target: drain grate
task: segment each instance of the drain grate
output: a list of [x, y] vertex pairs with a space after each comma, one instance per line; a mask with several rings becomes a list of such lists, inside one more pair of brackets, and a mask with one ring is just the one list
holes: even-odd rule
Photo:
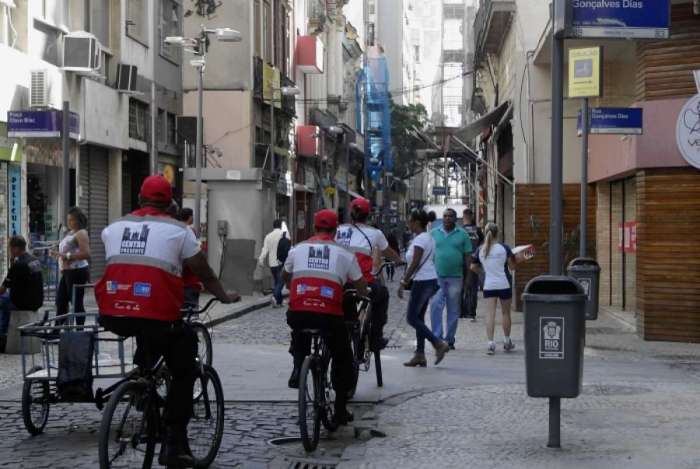
[[335, 469], [338, 464], [334, 462], [325, 461], [308, 459], [291, 460], [288, 469]]

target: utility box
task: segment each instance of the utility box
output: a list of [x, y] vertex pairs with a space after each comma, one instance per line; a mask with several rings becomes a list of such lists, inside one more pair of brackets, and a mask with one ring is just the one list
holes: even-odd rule
[[600, 267], [596, 260], [591, 258], [580, 257], [571, 261], [567, 269], [568, 275], [578, 281], [581, 285], [587, 297], [585, 320], [597, 320], [599, 308], [599, 287]]
[[583, 355], [585, 335], [585, 318], [586, 296], [579, 282], [565, 276], [540, 276], [531, 280], [527, 285], [523, 294], [524, 310], [524, 334], [527, 390], [529, 397], [545, 397], [576, 398], [581, 392], [583, 365]]

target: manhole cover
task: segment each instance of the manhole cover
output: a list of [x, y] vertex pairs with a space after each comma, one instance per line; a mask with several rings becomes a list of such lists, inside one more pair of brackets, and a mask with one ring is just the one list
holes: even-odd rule
[[634, 386], [616, 385], [583, 385], [583, 395], [602, 396], [628, 396], [648, 393], [653, 391], [646, 388]]
[[337, 467], [338, 463], [334, 462], [318, 460], [310, 459], [303, 459], [301, 458], [297, 460], [290, 460], [289, 469], [333, 469]]

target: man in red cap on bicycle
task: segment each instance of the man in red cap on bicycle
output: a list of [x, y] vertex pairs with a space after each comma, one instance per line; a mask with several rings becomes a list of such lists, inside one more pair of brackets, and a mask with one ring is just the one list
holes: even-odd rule
[[179, 467], [193, 467], [194, 461], [187, 443], [187, 427], [193, 408], [193, 388], [196, 377], [197, 340], [193, 331], [183, 322], [181, 310], [184, 300], [183, 266], [188, 267], [221, 302], [228, 303], [240, 300], [240, 295], [226, 293], [210, 267], [193, 232], [184, 224], [174, 219], [166, 212], [172, 202], [172, 187], [163, 176], [149, 176], [144, 181], [139, 194], [140, 209], [114, 222], [103, 230], [102, 238], [106, 251], [107, 268], [104, 275], [96, 285], [95, 292], [100, 312], [99, 322], [106, 329], [124, 337], [136, 336], [138, 346], [133, 360], [139, 367], [148, 367], [162, 355], [172, 376], [172, 382], [166, 398], [166, 432], [159, 458], [160, 465]]
[[284, 265], [283, 278], [290, 291], [289, 309], [287, 313], [287, 321], [292, 330], [292, 340], [291, 349], [294, 359], [294, 368], [289, 381], [289, 387], [298, 388], [300, 370], [306, 356], [310, 354], [311, 336], [299, 332], [304, 329], [320, 329], [328, 332], [328, 344], [332, 357], [333, 370], [332, 375], [333, 386], [336, 392], [335, 409], [334, 416], [337, 424], [345, 424], [352, 420], [352, 414], [346, 409], [348, 391], [351, 385], [353, 356], [343, 311], [344, 285], [350, 281], [362, 296], [367, 294], [367, 286], [355, 256], [334, 241], [338, 222], [337, 215], [333, 210], [323, 209], [314, 215], [315, 235], [291, 249]]
[[362, 270], [363, 275], [369, 286], [370, 291], [369, 296], [372, 303], [371, 335], [370, 346], [373, 351], [381, 350], [386, 347], [387, 341], [383, 336], [383, 329], [388, 317], [389, 295], [387, 288], [378, 282], [373, 272], [375, 254], [379, 254], [383, 257], [391, 259], [398, 263], [402, 262], [398, 253], [392, 249], [382, 231], [367, 225], [370, 212], [370, 201], [364, 198], [356, 198], [351, 203], [350, 215], [352, 220], [350, 224], [342, 224], [337, 231], [336, 240], [340, 245], [345, 247], [355, 254]]

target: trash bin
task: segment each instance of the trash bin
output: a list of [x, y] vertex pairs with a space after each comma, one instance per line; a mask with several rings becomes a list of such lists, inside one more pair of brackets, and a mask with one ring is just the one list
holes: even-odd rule
[[523, 294], [524, 308], [524, 330], [527, 392], [530, 397], [547, 397], [576, 398], [580, 393], [583, 368], [583, 354], [585, 334], [585, 317], [586, 297], [582, 287], [577, 281], [565, 276], [540, 276], [531, 280], [527, 285]]
[[580, 257], [571, 261], [567, 269], [568, 275], [578, 281], [582, 286], [587, 297], [586, 312], [585, 316], [586, 320], [597, 320], [599, 307], [599, 287], [600, 267], [595, 259]]

